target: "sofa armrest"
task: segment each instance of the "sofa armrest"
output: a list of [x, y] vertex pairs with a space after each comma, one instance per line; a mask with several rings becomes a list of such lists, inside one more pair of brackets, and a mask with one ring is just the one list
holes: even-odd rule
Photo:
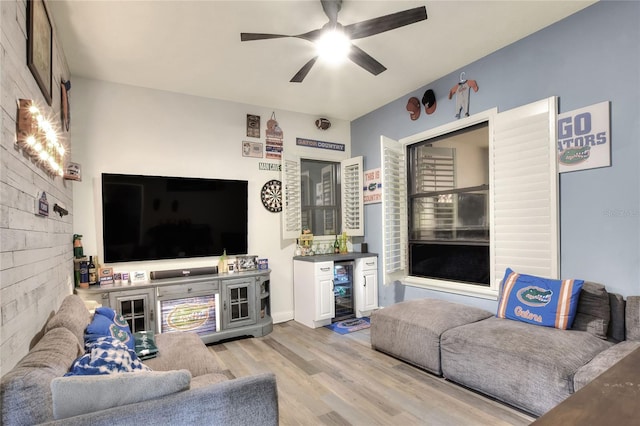
[[573, 378], [574, 393], [593, 380], [636, 349], [640, 347], [640, 341], [625, 341], [614, 345], [597, 355], [589, 362], [578, 369]]
[[77, 416], [47, 423], [53, 425], [99, 425], [112, 426], [116, 424], [213, 424], [236, 425], [256, 424], [277, 426], [279, 422], [277, 389], [275, 376], [271, 373], [239, 378], [177, 393], [160, 398]]
[[626, 320], [625, 325], [626, 337], [625, 335], [626, 340], [640, 340], [640, 296], [630, 296], [627, 298], [625, 314], [626, 312]]

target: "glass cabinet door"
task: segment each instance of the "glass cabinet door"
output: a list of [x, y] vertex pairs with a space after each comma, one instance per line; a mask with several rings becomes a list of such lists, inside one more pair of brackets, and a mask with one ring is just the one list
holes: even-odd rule
[[227, 280], [223, 281], [223, 328], [229, 328], [256, 323], [256, 296], [254, 278], [249, 279]]

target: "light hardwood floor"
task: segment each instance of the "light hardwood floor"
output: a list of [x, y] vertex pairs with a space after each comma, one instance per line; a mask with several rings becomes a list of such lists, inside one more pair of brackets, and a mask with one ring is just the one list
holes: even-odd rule
[[518, 411], [371, 349], [369, 328], [342, 336], [326, 328], [311, 329], [294, 321], [274, 325], [273, 333], [260, 338], [249, 338], [208, 346], [229, 377], [240, 377], [263, 372], [274, 372], [277, 378], [280, 419], [281, 425], [479, 425], [529, 425], [534, 419]]

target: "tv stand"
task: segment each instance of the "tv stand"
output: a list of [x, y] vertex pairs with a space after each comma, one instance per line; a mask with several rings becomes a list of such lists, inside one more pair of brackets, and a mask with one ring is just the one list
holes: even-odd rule
[[270, 269], [230, 273], [202, 275], [174, 278], [158, 279], [147, 282], [128, 285], [103, 287], [96, 285], [86, 289], [76, 288], [75, 292], [85, 301], [98, 305], [110, 307], [120, 313], [128, 322], [132, 332], [152, 329], [155, 333], [184, 331], [193, 331], [198, 333], [205, 344], [209, 344], [228, 339], [247, 336], [257, 337], [266, 335], [272, 331], [273, 323], [270, 313]]

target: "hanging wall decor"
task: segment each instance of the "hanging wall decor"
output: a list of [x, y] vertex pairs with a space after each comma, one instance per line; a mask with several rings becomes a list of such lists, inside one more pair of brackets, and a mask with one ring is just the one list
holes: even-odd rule
[[62, 126], [64, 130], [69, 131], [70, 125], [70, 110], [68, 93], [71, 88], [71, 84], [69, 80], [61, 80], [61, 116]]
[[27, 3], [27, 29], [28, 33], [27, 56], [27, 64], [43, 94], [48, 105], [52, 105], [52, 67], [53, 35], [51, 22], [45, 4], [43, 0], [29, 0]]
[[478, 93], [478, 86], [476, 80], [469, 80], [465, 79], [465, 72], [462, 72], [458, 83], [451, 88], [449, 94], [449, 100], [456, 94], [456, 105], [455, 114], [456, 118], [460, 118], [464, 116], [469, 116], [469, 105], [470, 89]]
[[283, 132], [278, 123], [275, 116], [275, 112], [273, 112], [271, 118], [267, 121], [266, 140], [266, 153], [265, 158], [274, 159], [281, 159], [283, 148]]
[[247, 114], [246, 125], [246, 135], [249, 137], [260, 138], [260, 116], [257, 115]]

